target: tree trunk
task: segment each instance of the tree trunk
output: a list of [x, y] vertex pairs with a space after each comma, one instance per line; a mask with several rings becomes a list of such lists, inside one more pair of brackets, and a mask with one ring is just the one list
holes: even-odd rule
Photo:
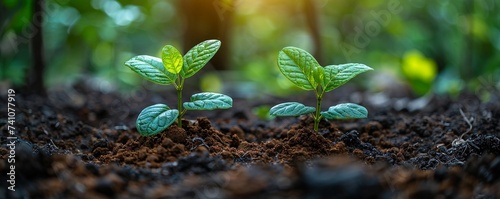
[[35, 30], [35, 33], [31, 41], [32, 66], [27, 76], [27, 84], [28, 90], [35, 94], [46, 95], [46, 91], [44, 85], [44, 75], [45, 67], [44, 56], [43, 33], [42, 29], [43, 23], [44, 11], [43, 13], [44, 0], [33, 0], [33, 9], [32, 22], [31, 24]]
[[216, 70], [224, 70], [228, 69], [228, 59], [230, 52], [230, 32], [235, 6], [233, 1], [209, 0], [180, 0], [179, 3], [180, 12], [183, 16], [184, 20], [182, 38], [183, 36], [183, 51], [186, 52], [195, 45], [205, 40], [212, 39], [216, 39], [221, 40], [222, 44], [218, 52], [210, 62]]
[[314, 50], [313, 54], [314, 56], [320, 64], [323, 62], [323, 56], [321, 38], [319, 21], [318, 12], [315, 3], [311, 0], [304, 0], [304, 9], [306, 17], [306, 22], [309, 29], [310, 35], [312, 39]]

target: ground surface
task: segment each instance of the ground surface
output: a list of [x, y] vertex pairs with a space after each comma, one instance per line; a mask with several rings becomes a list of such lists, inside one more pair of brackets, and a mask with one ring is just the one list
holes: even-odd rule
[[[330, 105], [348, 101], [362, 104], [370, 110], [368, 119], [321, 122], [319, 134], [312, 131], [312, 119], [308, 117], [261, 120], [252, 113], [252, 108], [288, 101], [298, 101], [308, 104], [314, 104], [313, 98], [306, 94], [285, 99], [268, 97], [252, 100], [235, 99], [233, 109], [211, 112], [187, 112], [183, 129], [173, 125], [164, 132], [152, 137], [141, 137], [134, 126], [136, 117], [143, 107], [156, 103], [176, 104], [168, 94], [145, 91], [127, 97], [112, 93], [104, 93], [78, 86], [70, 89], [50, 92], [48, 97], [28, 96], [19, 92], [16, 96], [16, 124], [18, 141], [16, 145], [16, 192], [11, 192], [4, 188], [8, 186], [5, 174], [9, 172], [6, 119], [1, 119], [0, 178], [0, 198], [246, 198], [476, 198], [500, 198], [500, 99], [493, 94], [491, 102], [481, 102], [475, 95], [463, 94], [456, 98], [434, 96], [426, 100], [412, 100], [371, 93], [354, 92], [348, 87], [328, 95], [323, 104]], [[2, 111], [6, 110], [6, 99], [1, 98]]]

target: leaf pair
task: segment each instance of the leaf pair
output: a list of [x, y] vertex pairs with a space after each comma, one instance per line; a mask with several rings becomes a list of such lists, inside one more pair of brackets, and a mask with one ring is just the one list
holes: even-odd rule
[[161, 59], [159, 58], [147, 55], [142, 55], [134, 57], [126, 62], [125, 65], [146, 79], [157, 84], [166, 85], [172, 84], [177, 78], [178, 73], [182, 78], [186, 78], [190, 77], [200, 70], [215, 54], [221, 46], [221, 42], [217, 40], [207, 40], [191, 48], [183, 57], [179, 51], [174, 47], [170, 45], [166, 45], [162, 50], [162, 55]]
[[[144, 109], [139, 115], [137, 119], [136, 124], [138, 130], [142, 135], [146, 136], [150, 136], [159, 133], [167, 128], [177, 119], [179, 115], [179, 111], [175, 109], [170, 109], [167, 105], [163, 104], [155, 104]], [[229, 96], [222, 94], [206, 92], [202, 93], [194, 94], [191, 98], [191, 102], [185, 102], [183, 105], [185, 109], [190, 110], [206, 110], [223, 109], [227, 109], [232, 107], [232, 100]]]
[[352, 63], [337, 65], [331, 65], [324, 67], [320, 66], [314, 57], [306, 51], [295, 47], [286, 47], [281, 50], [278, 56], [278, 66], [283, 75], [298, 87], [307, 90], [318, 90], [318, 87], [321, 86], [321, 92], [328, 92], [344, 84], [354, 77], [359, 74], [373, 69], [363, 64]]
[[[367, 118], [368, 112], [366, 108], [362, 106], [356, 104], [350, 103], [342, 103], [344, 104], [339, 104], [335, 106], [331, 106], [328, 110], [320, 113], [323, 118], [330, 119], [346, 119], [363, 118]], [[270, 109], [270, 114], [274, 116], [298, 116], [316, 112], [316, 109], [315, 107], [306, 106], [303, 104], [296, 102], [285, 102], [275, 106]]]

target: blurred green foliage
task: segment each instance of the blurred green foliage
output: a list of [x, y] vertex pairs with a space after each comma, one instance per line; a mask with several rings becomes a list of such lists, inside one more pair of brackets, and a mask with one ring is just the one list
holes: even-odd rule
[[263, 120], [272, 120], [276, 118], [276, 116], [272, 116], [270, 113], [270, 111], [271, 107], [266, 105], [263, 105], [255, 107], [252, 109], [252, 113], [260, 119]]
[[[97, 76], [101, 81], [111, 82], [126, 88], [137, 85], [142, 81], [133, 72], [123, 66], [124, 61], [138, 53], [159, 55], [159, 46], [163, 43], [178, 43], [178, 34], [176, 26], [179, 26], [174, 7], [170, 1], [154, 0], [144, 1], [138, 6], [136, 1], [95, 0], [89, 1], [46, 0], [44, 14], [47, 19], [43, 22], [44, 30], [45, 56], [48, 67], [45, 75], [47, 80], [46, 85], [50, 87], [73, 81], [85, 75]], [[24, 77], [23, 72], [30, 66], [29, 43], [24, 41], [31, 39], [32, 35], [29, 29], [34, 25], [31, 19], [37, 19], [31, 12], [31, 0], [25, 0], [13, 1], [5, 0], [0, 3], [8, 9], [2, 14], [7, 16], [2, 19], [1, 44], [2, 50], [1, 59], [2, 69], [0, 75], [1, 79], [10, 79], [17, 84], [22, 83]]]
[[[440, 93], [453, 93], [465, 88], [474, 89], [488, 85], [499, 88], [500, 71], [500, 2], [493, 0], [443, 0], [439, 1], [421, 0], [406, 1], [400, 0], [365, 0], [353, 1], [311, 0], [316, 5], [322, 51], [320, 64], [354, 62], [365, 63], [380, 71], [393, 71], [399, 79], [404, 80], [419, 95], [432, 91]], [[178, 0], [147, 0], [143, 1], [121, 0], [92, 0], [88, 1], [46, 0], [43, 25], [44, 29], [47, 86], [52, 87], [74, 81], [87, 75], [93, 76], [109, 85], [122, 90], [135, 89], [144, 82], [123, 65], [127, 59], [139, 54], [159, 55], [162, 44], [169, 43], [175, 46], [182, 46], [182, 28], [184, 22], [178, 8]], [[233, 20], [221, 19], [232, 23], [232, 43], [222, 43], [231, 47], [230, 58], [232, 69], [242, 74], [237, 80], [251, 82], [258, 92], [276, 95], [284, 95], [298, 90], [280, 75], [275, 62], [279, 50], [286, 46], [297, 46], [313, 53], [315, 47], [303, 9], [304, 1], [272, 0], [231, 0], [214, 3], [214, 8], [235, 11]], [[10, 80], [13, 84], [22, 84], [31, 59], [28, 39], [33, 35], [31, 26], [36, 22], [36, 14], [32, 15], [31, 0], [0, 0], [0, 49], [0, 81]], [[229, 78], [222, 74], [217, 76], [210, 72], [201, 82], [202, 89], [220, 90]], [[206, 82], [215, 81], [218, 85], [212, 86]]]

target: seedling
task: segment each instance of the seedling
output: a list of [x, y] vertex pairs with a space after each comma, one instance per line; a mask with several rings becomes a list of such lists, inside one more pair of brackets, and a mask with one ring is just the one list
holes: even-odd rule
[[345, 103], [332, 106], [326, 111], [320, 112], [322, 100], [325, 93], [333, 90], [344, 84], [354, 77], [359, 74], [373, 69], [363, 64], [352, 63], [337, 65], [331, 65], [324, 67], [320, 66], [313, 56], [304, 50], [294, 47], [285, 47], [279, 52], [278, 59], [278, 66], [282, 74], [294, 84], [299, 87], [305, 90], [314, 90], [316, 97], [316, 108], [312, 107], [296, 102], [289, 102], [278, 104], [270, 109], [270, 115], [277, 116], [295, 116], [311, 114], [314, 120], [314, 129], [317, 133], [319, 127], [319, 123], [322, 118], [329, 119], [339, 119], [366, 118], [368, 114], [366, 107], [351, 103]]
[[226, 109], [232, 107], [232, 98], [226, 95], [216, 93], [206, 92], [195, 94], [191, 96], [191, 101], [182, 103], [182, 92], [185, 79], [189, 78], [199, 71], [213, 57], [220, 47], [221, 42], [217, 40], [208, 40], [198, 44], [191, 49], [183, 56], [180, 53], [176, 48], [170, 45], [163, 46], [161, 59], [156, 57], [145, 55], [140, 55], [132, 58], [124, 64], [146, 79], [156, 84], [165, 85], [173, 84], [177, 91], [177, 98], [178, 100], [177, 109], [170, 109], [166, 104], [156, 104], [148, 107], [141, 111], [136, 122], [136, 126], [140, 134], [144, 136], [149, 136], [157, 134], [168, 128], [177, 119], [178, 126], [182, 128], [182, 117], [187, 110], [203, 110]]

